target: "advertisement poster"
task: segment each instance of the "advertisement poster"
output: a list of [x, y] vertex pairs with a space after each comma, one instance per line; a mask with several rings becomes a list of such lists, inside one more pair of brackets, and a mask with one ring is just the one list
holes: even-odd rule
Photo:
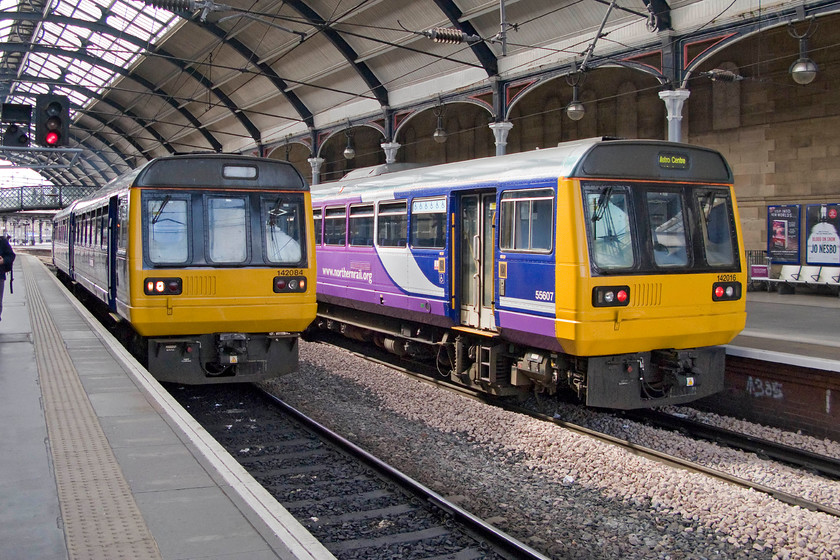
[[806, 263], [810, 265], [840, 265], [840, 237], [837, 232], [840, 228], [840, 204], [832, 204], [806, 205], [806, 229], [808, 233], [806, 249]]
[[768, 257], [775, 263], [800, 264], [799, 244], [800, 205], [781, 205], [779, 206], [768, 206], [768, 242], [767, 249]]

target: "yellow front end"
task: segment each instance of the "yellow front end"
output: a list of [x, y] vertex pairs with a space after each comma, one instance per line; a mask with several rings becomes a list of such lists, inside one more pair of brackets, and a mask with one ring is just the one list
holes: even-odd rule
[[[740, 273], [690, 273], [591, 277], [584, 227], [577, 226], [584, 223], [579, 181], [561, 180], [557, 206], [578, 209], [573, 213], [576, 219], [558, 223], [556, 337], [566, 353], [578, 356], [600, 356], [644, 352], [657, 349], [683, 349], [727, 344], [744, 328], [746, 321], [746, 286], [747, 278], [740, 224], [736, 219]], [[630, 303], [622, 307], [594, 307], [592, 300], [593, 289], [599, 286], [628, 286]], [[741, 286], [741, 298], [734, 301], [712, 301], [715, 282], [738, 282]], [[733, 196], [734, 211], [737, 217], [737, 206]]]
[[[727, 344], [744, 328], [746, 320], [745, 297], [737, 301], [725, 302], [712, 302], [713, 285], [717, 280], [717, 275], [708, 274], [648, 276], [642, 281], [638, 278], [619, 277], [590, 279], [580, 279], [578, 309], [558, 309], [556, 336], [566, 352], [577, 356], [593, 356], [642, 352], [657, 349], [681, 349]], [[630, 301], [627, 307], [607, 308], [594, 308], [588, 296], [597, 285], [625, 285], [629, 287]], [[738, 274], [739, 280], [746, 287], [744, 274]]]
[[[314, 236], [309, 225], [306, 240], [307, 267], [301, 268], [239, 267], [164, 268], [144, 269], [143, 264], [141, 227], [134, 227], [129, 231], [128, 268], [129, 292], [128, 318], [135, 330], [144, 337], [199, 335], [223, 332], [264, 333], [281, 332], [298, 333], [306, 329], [316, 316], [316, 285]], [[176, 295], [148, 295], [145, 287], [149, 279], [176, 278], [181, 280], [181, 293]], [[305, 290], [275, 292], [274, 283], [276, 277], [302, 279], [305, 283]], [[136, 189], [131, 192], [130, 219], [133, 224], [142, 224], [140, 190]], [[311, 193], [305, 192], [306, 224], [312, 224]]]
[[[132, 288], [130, 321], [140, 335], [150, 337], [192, 335], [226, 332], [260, 333], [271, 332], [301, 332], [315, 319], [316, 309], [314, 268], [300, 269], [233, 268], [229, 269], [176, 269], [132, 270], [130, 278]], [[181, 278], [183, 289], [180, 295], [145, 295], [144, 286], [147, 278]], [[277, 273], [306, 279], [306, 291], [299, 293], [275, 293], [273, 287]]]

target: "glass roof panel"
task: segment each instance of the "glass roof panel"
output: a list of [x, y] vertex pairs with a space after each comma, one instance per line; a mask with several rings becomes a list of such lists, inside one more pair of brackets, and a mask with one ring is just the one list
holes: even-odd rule
[[74, 2], [61, 1], [53, 4], [53, 11], [57, 14], [93, 22], [101, 20], [102, 10], [96, 3], [90, 0], [78, 0]]
[[[47, 20], [39, 22], [31, 36], [17, 41], [72, 52], [69, 56], [30, 50], [21, 60], [19, 74], [26, 79], [15, 84], [3, 101], [34, 104], [34, 94], [50, 92], [50, 84], [55, 92], [61, 82], [82, 86], [101, 96], [120, 76], [107, 65], [128, 69], [142, 56], [144, 49], [137, 45], [151, 45], [178, 23], [180, 18], [169, 11], [148, 6], [138, 0], [47, 0], [46, 18], [56, 15], [79, 20], [79, 25], [68, 25]], [[14, 41], [15, 20], [0, 21], [0, 42]], [[0, 11], [30, 11], [24, 0], [0, 0]], [[65, 88], [76, 105], [84, 107], [91, 102], [83, 93], [73, 89]], [[104, 33], [93, 27], [86, 27], [87, 23], [112, 27], [114, 34]], [[83, 53], [89, 60], [74, 59], [75, 53]], [[104, 61], [105, 67], [92, 63], [97, 60]], [[136, 37], [139, 41], [126, 41], [127, 36]]]

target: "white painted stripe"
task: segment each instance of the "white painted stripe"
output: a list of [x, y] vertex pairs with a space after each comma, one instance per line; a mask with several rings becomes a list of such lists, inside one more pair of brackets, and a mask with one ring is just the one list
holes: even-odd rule
[[759, 360], [764, 361], [804, 367], [827, 371], [840, 372], [840, 361], [765, 350], [725, 345], [727, 355]]
[[499, 302], [501, 307], [510, 308], [517, 308], [521, 310], [533, 311], [553, 315], [555, 315], [555, 304], [552, 302], [537, 302], [537, 301], [506, 297], [500, 297]]
[[408, 248], [386, 248], [378, 247], [377, 253], [385, 269], [398, 287], [411, 294], [418, 294], [440, 298], [444, 297], [444, 288], [429, 281], [421, 270], [412, 254]]

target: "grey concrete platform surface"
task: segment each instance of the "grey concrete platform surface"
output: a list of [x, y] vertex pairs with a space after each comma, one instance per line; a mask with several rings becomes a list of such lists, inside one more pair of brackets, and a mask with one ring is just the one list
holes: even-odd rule
[[780, 294], [776, 292], [747, 292], [747, 323], [745, 328], [727, 347], [727, 354], [755, 359], [801, 366], [833, 372], [840, 372], [840, 298], [835, 295], [819, 293]]
[[334, 558], [174, 401], [167, 392], [94, 320], [35, 257], [20, 254], [15, 264], [14, 294], [7, 285], [0, 327], [0, 560], [103, 559], [313, 559]]

